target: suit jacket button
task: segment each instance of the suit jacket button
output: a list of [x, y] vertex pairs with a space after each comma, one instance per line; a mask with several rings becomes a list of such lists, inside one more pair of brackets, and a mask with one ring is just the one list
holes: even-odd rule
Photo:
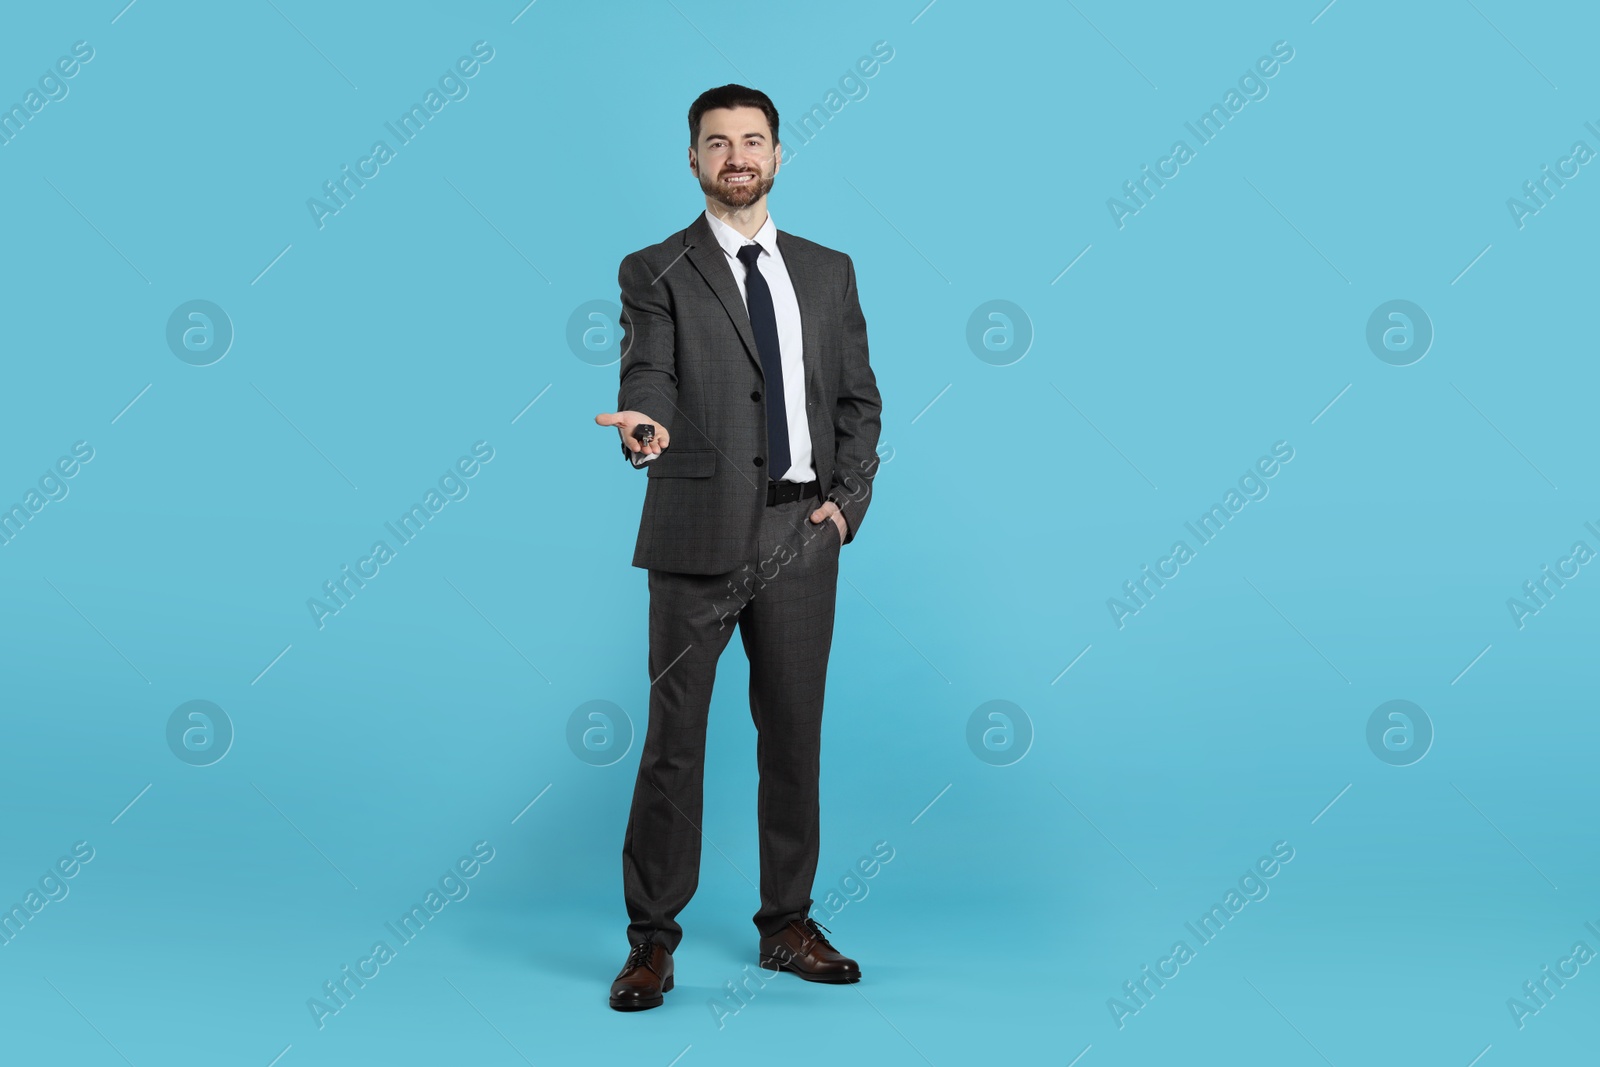
[[753, 391], [750, 395], [751, 401], [759, 401], [763, 398], [759, 391]]
[[758, 467], [762, 466], [764, 463], [764, 459], [759, 456], [753, 458], [753, 464]]

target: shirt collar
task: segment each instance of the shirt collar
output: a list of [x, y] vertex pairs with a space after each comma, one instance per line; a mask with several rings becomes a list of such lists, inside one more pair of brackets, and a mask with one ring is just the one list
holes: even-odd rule
[[[743, 234], [718, 218], [708, 208], [705, 214], [710, 223], [711, 231], [726, 254], [731, 258], [736, 258], [740, 247], [751, 242]], [[763, 224], [754, 236], [753, 240], [761, 245], [764, 254], [775, 255], [777, 251], [776, 230], [775, 225], [769, 212]]]

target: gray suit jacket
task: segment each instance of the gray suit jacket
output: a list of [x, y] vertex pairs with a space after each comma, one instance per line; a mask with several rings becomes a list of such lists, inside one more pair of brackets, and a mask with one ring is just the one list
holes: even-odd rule
[[[647, 487], [632, 564], [637, 567], [697, 574], [721, 574], [758, 562], [756, 539], [768, 485], [765, 377], [745, 306], [730, 265], [702, 212], [691, 225], [659, 243], [627, 255], [619, 267], [623, 332], [618, 409], [641, 411], [665, 426], [671, 441], [657, 458], [645, 464]], [[859, 303], [853, 264], [849, 256], [780, 230], [777, 239], [800, 308], [807, 416], [816, 473], [823, 490], [841, 506], [848, 529], [845, 544], [854, 539], [869, 507], [877, 462], [881, 399], [869, 361], [866, 324]], [[623, 457], [633, 454], [619, 442]]]

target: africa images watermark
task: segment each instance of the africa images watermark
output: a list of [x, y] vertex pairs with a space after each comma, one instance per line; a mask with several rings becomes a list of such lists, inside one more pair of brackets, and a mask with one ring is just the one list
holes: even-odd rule
[[[1518, 1030], [1524, 1029], [1528, 1018], [1538, 1015], [1570, 980], [1578, 976], [1581, 968], [1596, 958], [1596, 951], [1582, 940], [1574, 943], [1568, 955], [1557, 960], [1554, 971], [1549, 964], [1543, 964], [1538, 979], [1524, 982], [1521, 996], [1508, 998], [1505, 1004]], [[1600, 926], [1588, 920], [1584, 927], [1600, 938]]]
[[[1542, 164], [1540, 178], [1524, 182], [1522, 189], [1524, 199], [1510, 196], [1505, 203], [1512, 220], [1518, 231], [1525, 228], [1527, 218], [1539, 214], [1566, 184], [1566, 180], [1576, 178], [1583, 167], [1596, 157], [1596, 151], [1584, 141], [1578, 140], [1573, 143], [1567, 155], [1557, 159], [1554, 174], [1549, 164]], [[1585, 121], [1585, 128], [1596, 137], [1600, 139], [1600, 130], [1593, 121]]]
[[63, 55], [37, 79], [37, 88], [29, 88], [20, 101], [7, 108], [0, 106], [0, 147], [8, 146], [36, 116], [42, 112], [48, 104], [65, 100], [70, 92], [68, 81], [77, 75], [96, 56], [93, 47], [85, 39], [73, 43], [70, 55]]
[[386, 140], [376, 140], [366, 156], [358, 160], [353, 170], [349, 164], [342, 165], [339, 178], [323, 183], [323, 193], [327, 200], [309, 197], [306, 204], [316, 228], [324, 230], [327, 217], [338, 215], [367, 183], [381, 173], [381, 168], [396, 158], [398, 148], [409, 144], [448, 103], [466, 100], [470, 91], [467, 81], [476, 76], [495, 56], [494, 49], [481, 39], [472, 46], [472, 57], [462, 56], [438, 78], [437, 89], [430, 87], [420, 103], [414, 103], [396, 119], [384, 124], [397, 142], [392, 148]]
[[324, 982], [321, 998], [314, 996], [307, 999], [306, 1006], [318, 1030], [325, 1028], [326, 1019], [340, 1013], [359, 992], [398, 956], [398, 950], [410, 944], [448, 904], [465, 900], [472, 890], [469, 884], [495, 856], [495, 850], [487, 840], [474, 843], [471, 855], [463, 855], [438, 878], [437, 888], [429, 887], [421, 903], [415, 903], [395, 921], [385, 923], [385, 928], [393, 934], [396, 944], [392, 946], [385, 940], [375, 941], [367, 956], [357, 960], [354, 969], [348, 964], [341, 966], [338, 978]]
[[65, 500], [71, 490], [68, 484], [95, 455], [93, 447], [86, 440], [78, 440], [72, 447], [71, 455], [63, 455], [40, 476], [36, 488], [30, 487], [20, 501], [7, 508], [0, 504], [0, 546], [9, 545], [48, 503]]
[[[796, 122], [792, 115], [786, 125], [800, 138], [799, 145], [809, 145], [821, 132], [834, 116], [838, 115], [848, 103], [864, 100], [870, 92], [868, 81], [877, 75], [895, 56], [894, 48], [885, 39], [873, 43], [871, 55], [860, 56], [852, 68], [847, 68], [838, 79], [837, 89], [830, 88], [820, 104], [813, 104]], [[790, 164], [798, 153], [798, 146], [792, 141], [780, 140], [783, 164]]]
[[367, 584], [381, 573], [381, 568], [397, 557], [399, 547], [410, 544], [445, 507], [448, 502], [465, 500], [471, 490], [468, 484], [495, 455], [494, 447], [481, 439], [472, 446], [472, 456], [463, 455], [437, 480], [437, 488], [429, 487], [420, 503], [415, 503], [395, 520], [384, 524], [397, 543], [393, 548], [384, 540], [375, 541], [367, 555], [357, 560], [353, 572], [350, 564], [342, 565], [339, 578], [324, 582], [323, 590], [326, 600], [312, 597], [305, 602], [312, 620], [319, 630], [325, 629], [325, 618], [339, 614]]
[[1181, 573], [1181, 567], [1196, 558], [1199, 547], [1209, 544], [1249, 502], [1264, 500], [1269, 494], [1268, 481], [1277, 475], [1294, 457], [1294, 449], [1287, 441], [1281, 440], [1273, 445], [1271, 455], [1263, 455], [1238, 479], [1237, 489], [1229, 487], [1220, 503], [1215, 503], [1193, 521], [1184, 524], [1197, 543], [1192, 548], [1186, 540], [1177, 540], [1165, 556], [1156, 561], [1153, 571], [1150, 564], [1143, 565], [1140, 577], [1122, 584], [1126, 601], [1115, 597], [1107, 598], [1106, 605], [1116, 629], [1124, 629], [1128, 617], [1137, 615], [1146, 608], [1159, 590]]
[[[799, 553], [786, 542], [780, 542], [774, 549], [771, 555], [754, 567], [749, 562], [742, 565], [737, 583], [732, 577], [727, 580], [727, 606], [719, 613], [719, 630], [727, 626], [753, 599], [757, 591], [776, 578], [782, 566], [799, 557]], [[848, 474], [841, 474], [838, 485], [843, 498], [852, 502], [859, 502], [870, 494], [870, 483], [864, 479], [856, 479]], [[818, 524], [812, 525], [807, 521], [807, 528], [800, 535], [803, 540], [802, 547], [818, 536], [841, 536], [831, 517]], [[873, 459], [860, 461], [862, 469], [871, 473], [884, 460], [880, 451]], [[894, 451], [890, 448], [890, 459]]]
[[[1526, 620], [1549, 606], [1549, 602], [1567, 583], [1581, 574], [1581, 567], [1596, 557], [1596, 553], [1585, 541], [1579, 540], [1574, 542], [1566, 556], [1557, 559], [1554, 565], [1544, 564], [1538, 577], [1525, 581], [1522, 588], [1522, 598], [1512, 597], [1507, 599], [1506, 606], [1518, 630], [1526, 628]], [[1593, 522], [1585, 522], [1585, 528], [1600, 539], [1600, 531]]]
[[65, 900], [71, 890], [67, 882], [81, 872], [83, 866], [95, 859], [95, 850], [89, 842], [80, 840], [73, 845], [71, 853], [62, 855], [38, 880], [36, 888], [30, 887], [21, 901], [0, 912], [0, 945], [9, 945], [49, 904]]
[[1215, 103], [1195, 120], [1184, 124], [1196, 141], [1196, 147], [1181, 139], [1174, 142], [1167, 155], [1157, 160], [1153, 170], [1150, 164], [1141, 165], [1141, 177], [1124, 183], [1122, 190], [1126, 200], [1110, 197], [1105, 203], [1111, 219], [1118, 230], [1125, 228], [1125, 220], [1143, 210], [1168, 180], [1178, 177], [1182, 167], [1196, 158], [1198, 148], [1210, 143], [1247, 104], [1264, 100], [1269, 94], [1268, 81], [1294, 58], [1295, 51], [1286, 40], [1273, 43], [1271, 56], [1263, 55], [1239, 77], [1236, 89], [1230, 87], [1220, 103]]
[[[830, 887], [823, 900], [815, 903], [809, 915], [821, 925], [819, 915], [831, 919], [837, 916], [849, 902], [865, 900], [870, 892], [868, 881], [876, 877], [896, 855], [894, 847], [886, 840], [879, 840], [873, 844], [871, 854], [862, 856], [839, 879], [837, 892]], [[725, 1029], [727, 1020], [740, 1014], [766, 985], [767, 981], [781, 973], [781, 967], [766, 968], [758, 961], [753, 972], [749, 964], [744, 964], [736, 979], [723, 983], [724, 998], [708, 997], [707, 1006], [719, 1030]]]
[[1242, 912], [1248, 903], [1264, 901], [1270, 893], [1269, 882], [1295, 857], [1295, 849], [1285, 840], [1274, 842], [1271, 855], [1263, 855], [1238, 878], [1236, 888], [1230, 886], [1220, 903], [1215, 903], [1195, 922], [1186, 922], [1185, 927], [1197, 942], [1193, 947], [1183, 938], [1175, 941], [1165, 956], [1157, 960], [1153, 969], [1149, 964], [1142, 965], [1138, 978], [1124, 982], [1122, 989], [1126, 1000], [1114, 996], [1107, 999], [1106, 1006], [1119, 1031], [1125, 1027], [1127, 1018], [1147, 1008], [1158, 992], [1179, 975], [1182, 967], [1192, 962], [1198, 955], [1198, 948], [1208, 945], [1220, 935], [1234, 916]]

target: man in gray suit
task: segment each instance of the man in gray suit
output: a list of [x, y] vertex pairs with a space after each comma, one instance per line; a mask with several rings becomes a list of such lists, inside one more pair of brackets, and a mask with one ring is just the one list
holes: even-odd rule
[[860, 967], [833, 947], [809, 913], [818, 854], [820, 729], [840, 552], [855, 537], [870, 505], [882, 409], [850, 257], [774, 228], [766, 200], [780, 166], [777, 111], [765, 93], [734, 84], [702, 93], [689, 110], [689, 166], [705, 194], [706, 211], [681, 232], [623, 258], [619, 271], [624, 333], [617, 411], [596, 415], [596, 423], [618, 427], [625, 458], [646, 470], [647, 486], [632, 564], [649, 571], [649, 717], [623, 849], [623, 880], [631, 951], [609, 994], [612, 1008], [635, 1011], [660, 1005], [673, 984], [672, 954], [683, 935], [676, 917], [698, 888], [705, 737], [716, 664], [736, 625], [750, 663], [750, 708], [758, 733], [760, 873], [759, 964], [817, 982], [856, 982]]

